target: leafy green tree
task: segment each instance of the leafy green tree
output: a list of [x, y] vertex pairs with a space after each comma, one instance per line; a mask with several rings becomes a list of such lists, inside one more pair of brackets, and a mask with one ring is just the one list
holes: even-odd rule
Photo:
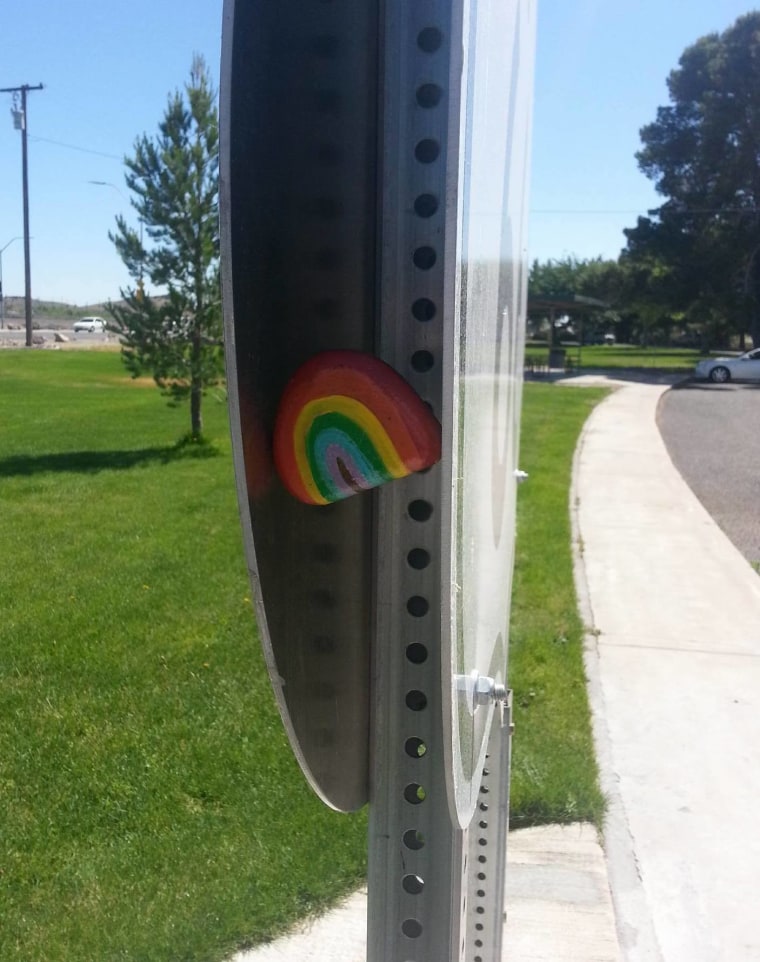
[[563, 295], [579, 293], [585, 268], [587, 263], [571, 255], [560, 259], [550, 259], [543, 262], [534, 260], [531, 266], [529, 276], [529, 296], [534, 297], [559, 297]]
[[[589, 312], [587, 308], [582, 311], [573, 312], [572, 308], [562, 309], [561, 313], [566, 314], [577, 324], [582, 314], [585, 319], [584, 328], [587, 335], [597, 329], [607, 331], [619, 322], [619, 316], [613, 308], [619, 299], [618, 294], [621, 284], [620, 269], [615, 261], [598, 258], [583, 260], [571, 255], [560, 259], [550, 259], [544, 262], [536, 260], [531, 265], [528, 282], [529, 304], [531, 299], [568, 300], [576, 295], [606, 302], [608, 308]], [[554, 342], [555, 330], [549, 330], [550, 343]], [[554, 314], [550, 320], [557, 320]]]
[[[148, 372], [172, 404], [189, 400], [192, 439], [202, 436], [202, 398], [207, 388], [221, 380], [223, 373], [222, 329], [219, 266], [218, 181], [219, 130], [216, 97], [204, 60], [196, 54], [184, 91], [171, 95], [156, 137], [140, 136], [135, 143], [133, 156], [125, 158], [126, 183], [133, 195], [132, 204], [139, 218], [139, 231], [119, 215], [115, 232], [109, 235], [135, 284], [121, 291], [123, 302], [110, 305], [114, 328], [121, 336], [123, 361], [134, 378]], [[145, 278], [162, 293], [151, 297], [144, 289]]]
[[704, 330], [750, 332], [756, 345], [760, 343], [760, 69], [760, 11], [745, 14], [723, 33], [707, 35], [686, 49], [667, 81], [671, 104], [658, 109], [656, 120], [641, 130], [642, 150], [636, 155], [640, 167], [667, 201], [627, 232], [629, 262], [639, 265], [654, 260], [669, 267], [668, 297], [688, 316], [705, 318]]

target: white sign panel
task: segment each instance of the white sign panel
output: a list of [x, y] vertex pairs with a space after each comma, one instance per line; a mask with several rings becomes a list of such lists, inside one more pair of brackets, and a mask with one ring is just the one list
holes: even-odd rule
[[452, 354], [444, 366], [453, 372], [448, 424], [444, 423], [444, 435], [452, 437], [452, 475], [450, 569], [442, 568], [451, 578], [450, 658], [452, 679], [444, 679], [445, 703], [450, 704], [451, 746], [450, 808], [464, 827], [474, 812], [485, 756], [487, 736], [497, 702], [492, 697], [506, 682], [508, 633], [514, 541], [515, 499], [525, 321], [527, 209], [535, 15], [534, 3], [474, 0], [465, 7], [463, 85], [460, 108], [459, 175], [456, 246], [457, 288], [453, 306], [453, 336], [446, 345]]

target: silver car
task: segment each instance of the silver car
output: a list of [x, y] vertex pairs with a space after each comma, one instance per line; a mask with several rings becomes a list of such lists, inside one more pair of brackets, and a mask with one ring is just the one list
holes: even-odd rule
[[739, 356], [712, 358], [700, 361], [695, 368], [695, 375], [699, 378], [705, 378], [717, 383], [725, 383], [732, 379], [743, 380], [760, 380], [760, 348], [756, 348]]

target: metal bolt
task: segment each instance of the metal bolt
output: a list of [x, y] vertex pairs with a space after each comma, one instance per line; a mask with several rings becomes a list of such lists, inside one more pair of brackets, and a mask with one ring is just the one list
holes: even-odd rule
[[511, 702], [511, 692], [501, 683], [488, 676], [481, 676], [475, 670], [468, 675], [461, 675], [456, 678], [457, 689], [467, 700], [469, 709], [472, 714], [481, 706], [494, 704], [500, 712], [501, 722], [503, 727], [505, 706]]
[[475, 702], [479, 705], [486, 705], [492, 702], [497, 703], [506, 699], [506, 689], [504, 685], [487, 676], [479, 676], [475, 684]]

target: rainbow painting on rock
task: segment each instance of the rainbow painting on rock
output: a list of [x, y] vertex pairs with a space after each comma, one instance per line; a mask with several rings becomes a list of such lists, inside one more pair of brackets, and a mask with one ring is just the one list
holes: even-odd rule
[[431, 410], [407, 382], [389, 365], [372, 355], [348, 350], [323, 352], [310, 359], [296, 373], [286, 387], [279, 406], [274, 431], [274, 460], [280, 479], [291, 494], [304, 503], [318, 505], [329, 504], [429, 467], [441, 457], [441, 427]]

